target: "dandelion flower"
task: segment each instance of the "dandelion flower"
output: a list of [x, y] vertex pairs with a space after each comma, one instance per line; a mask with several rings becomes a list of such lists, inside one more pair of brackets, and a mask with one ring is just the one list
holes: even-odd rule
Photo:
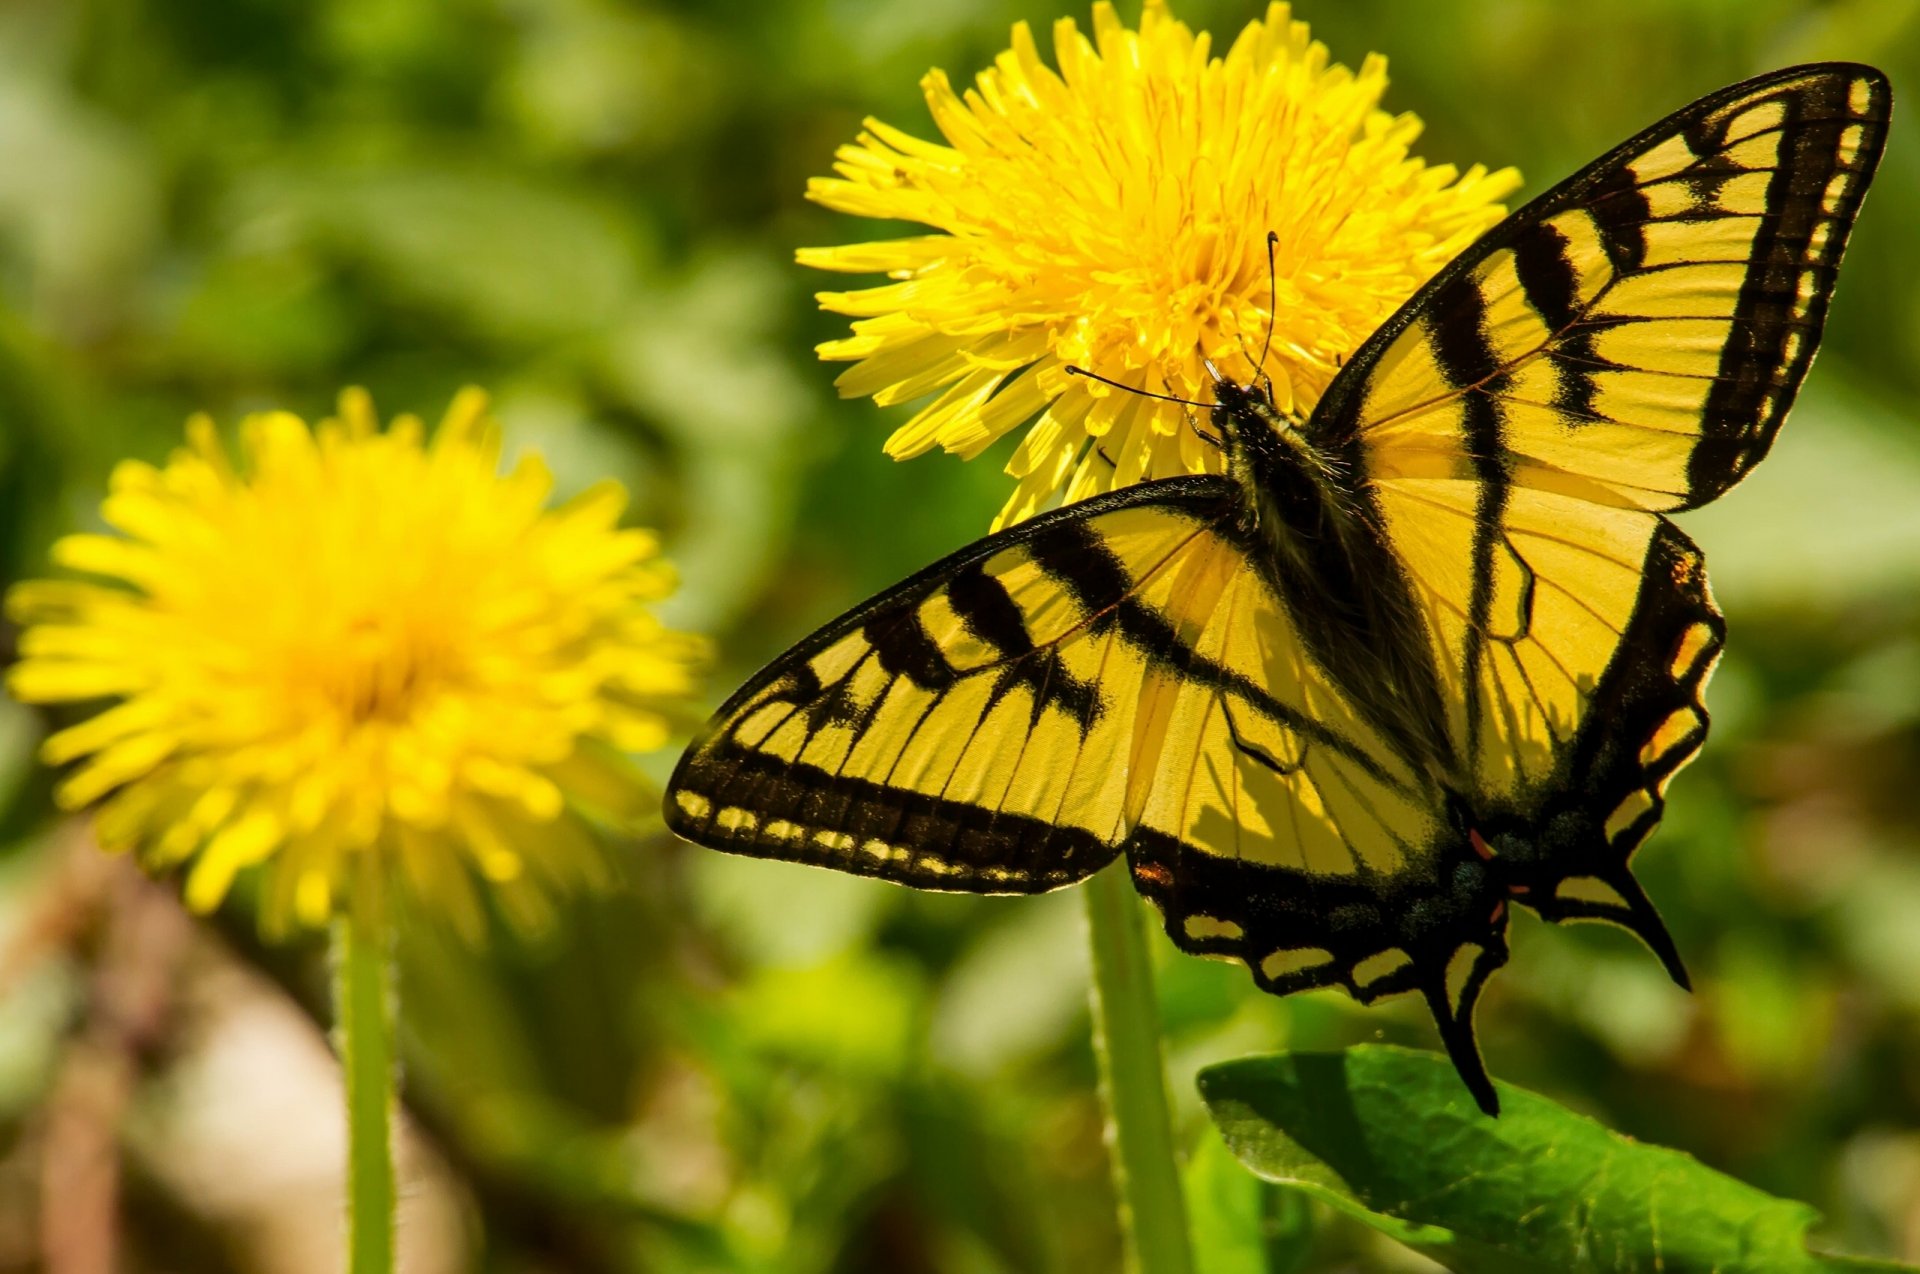
[[[1055, 25], [1056, 71], [1045, 64], [1025, 23], [1013, 28], [1012, 44], [963, 96], [938, 69], [922, 82], [932, 117], [948, 144], [929, 143], [876, 120], [837, 155], [837, 178], [812, 181], [808, 197], [850, 215], [924, 223], [938, 234], [800, 252], [801, 263], [840, 272], [885, 272], [894, 282], [860, 291], [821, 293], [823, 307], [853, 317], [852, 336], [820, 346], [822, 358], [857, 362], [837, 380], [841, 393], [891, 404], [939, 393], [886, 443], [897, 459], [938, 447], [969, 458], [1012, 429], [1033, 422], [1007, 468], [1019, 483], [995, 526], [1026, 518], [1063, 494], [1068, 502], [1140, 480], [1219, 468], [1219, 457], [1187, 425], [1187, 409], [1112, 390], [1065, 373], [1072, 364], [1138, 389], [1205, 401], [1211, 396], [1203, 359], [1242, 381], [1252, 379], [1271, 314], [1274, 336], [1264, 365], [1282, 409], [1308, 412], [1345, 358], [1425, 279], [1505, 214], [1498, 201], [1520, 185], [1516, 171], [1431, 167], [1409, 154], [1421, 121], [1380, 112], [1386, 61], [1370, 55], [1357, 74], [1335, 63], [1284, 4], [1274, 4], [1217, 58], [1209, 41], [1148, 0], [1138, 32], [1125, 28], [1109, 3], [1095, 5], [1091, 40], [1068, 19]], [[1271, 290], [1265, 241], [1278, 235]]]
[[350, 389], [318, 429], [279, 411], [246, 418], [236, 466], [203, 416], [189, 423], [189, 444], [162, 467], [127, 461], [115, 471], [102, 514], [117, 534], [73, 534], [54, 546], [57, 563], [113, 582], [35, 581], [14, 588], [7, 608], [25, 628], [7, 687], [22, 702], [119, 701], [45, 742], [48, 763], [80, 763], [56, 792], [68, 809], [97, 804], [101, 843], [136, 850], [155, 867], [187, 863], [186, 900], [202, 912], [218, 904], [239, 871], [266, 862], [266, 921], [321, 924], [338, 909], [348, 865], [364, 854], [385, 855], [417, 892], [469, 925], [476, 917], [475, 872], [537, 920], [541, 888], [591, 870], [595, 859], [578, 813], [627, 818], [650, 805], [622, 755], [664, 745], [672, 701], [687, 693], [703, 648], [695, 638], [666, 630], [649, 610], [675, 583], [651, 532], [617, 527], [625, 494], [609, 483], [549, 511], [550, 473], [532, 456], [501, 473], [499, 437], [479, 390], [460, 393], [429, 442], [421, 422], [403, 415], [382, 431], [365, 392]]

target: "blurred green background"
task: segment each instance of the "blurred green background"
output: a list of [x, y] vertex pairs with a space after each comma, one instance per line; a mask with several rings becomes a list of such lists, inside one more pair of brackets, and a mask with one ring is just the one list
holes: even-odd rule
[[[611, 473], [634, 490], [638, 520], [662, 527], [686, 578], [671, 618], [721, 639], [713, 697], [815, 623], [981, 532], [1007, 490], [994, 461], [888, 463], [878, 445], [907, 411], [838, 402], [810, 347], [845, 328], [815, 311], [794, 248], [891, 234], [816, 210], [800, 194], [867, 114], [931, 135], [915, 83], [934, 64], [966, 80], [1004, 46], [1010, 23], [1089, 15], [1021, 0], [620, 4], [595, 0], [11, 0], [0, 17], [0, 582], [42, 573], [55, 535], [88, 524], [116, 459], [165, 455], [189, 413], [283, 406], [317, 417], [343, 383], [367, 384], [384, 410], [437, 414], [460, 384], [490, 386], [514, 444], [541, 448], [571, 489]], [[661, 834], [609, 848], [624, 876], [618, 893], [568, 904], [553, 933], [470, 952], [426, 918], [403, 941], [407, 1072], [403, 1261], [410, 1271], [1083, 1271], [1115, 1268], [1118, 1244], [1092, 1080], [1079, 901], [950, 898], [696, 850]], [[1903, 107], [1846, 266], [1825, 349], [1774, 460], [1687, 527], [1706, 549], [1733, 637], [1711, 695], [1716, 733], [1638, 864], [1696, 977], [1689, 997], [1624, 933], [1517, 922], [1514, 959], [1479, 1011], [1492, 1071], [1827, 1213], [1826, 1238], [1857, 1251], [1920, 1259], [1920, 244], [1920, 133]], [[323, 1271], [337, 1268], [341, 1138], [319, 943], [263, 948], [243, 898], [205, 925], [54, 814], [32, 751], [51, 721], [0, 698], [0, 1271]], [[1347, 64], [1382, 50], [1395, 71], [1387, 108], [1422, 114], [1429, 160], [1521, 165], [1531, 194], [1672, 107], [1746, 74], [1817, 57], [1877, 62], [1902, 94], [1920, 82], [1920, 17], [1912, 0], [1630, 0], [1573, 7], [1548, 0], [1308, 1], [1298, 12]], [[1418, 1003], [1363, 1010], [1334, 993], [1271, 1000], [1237, 968], [1178, 957], [1155, 936], [1176, 1097], [1189, 1145], [1206, 1134], [1190, 1081], [1200, 1063], [1253, 1051], [1384, 1039], [1433, 1045]], [[1430, 1269], [1352, 1226], [1273, 1195], [1260, 1208], [1276, 1252], [1311, 1270]], [[1226, 40], [1256, 8], [1190, 0], [1176, 11]]]

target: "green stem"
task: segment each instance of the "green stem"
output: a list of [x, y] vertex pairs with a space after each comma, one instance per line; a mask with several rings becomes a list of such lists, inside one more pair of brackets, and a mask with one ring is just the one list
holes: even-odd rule
[[347, 1232], [349, 1274], [392, 1274], [394, 1267], [396, 1190], [391, 1141], [396, 1072], [393, 1038], [395, 1007], [392, 950], [381, 865], [374, 854], [360, 854], [351, 866], [349, 912], [335, 921], [333, 934], [337, 1044], [343, 1063], [348, 1125]]
[[1160, 1042], [1159, 1015], [1139, 901], [1123, 862], [1098, 872], [1085, 886], [1093, 969], [1093, 1015], [1096, 1052], [1128, 1269], [1136, 1274], [1189, 1274], [1192, 1268], [1186, 1215], [1173, 1139]]

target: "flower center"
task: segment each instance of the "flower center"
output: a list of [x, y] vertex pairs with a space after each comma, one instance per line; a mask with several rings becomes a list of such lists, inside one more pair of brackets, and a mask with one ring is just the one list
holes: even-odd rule
[[384, 616], [362, 615], [348, 624], [335, 648], [316, 661], [309, 683], [322, 699], [352, 725], [379, 722], [398, 724], [411, 718], [427, 697], [446, 684], [452, 673], [452, 652], [431, 634]]

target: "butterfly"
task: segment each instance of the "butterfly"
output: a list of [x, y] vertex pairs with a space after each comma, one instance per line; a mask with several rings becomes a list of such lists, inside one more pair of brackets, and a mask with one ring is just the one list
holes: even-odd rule
[[1046, 513], [963, 548], [807, 636], [734, 693], [681, 759], [665, 796], [667, 825], [683, 838], [725, 851], [821, 865], [928, 889], [1029, 894], [1078, 882], [1121, 856], [1181, 950], [1242, 961], [1269, 993], [1339, 986], [1361, 1001], [1419, 992], [1466, 1087], [1489, 1115], [1498, 1103], [1473, 1034], [1473, 1008], [1489, 976], [1508, 960], [1508, 912], [1517, 903], [1549, 921], [1606, 920], [1636, 933], [1684, 988], [1682, 958], [1628, 862], [1662, 816], [1668, 781], [1701, 747], [1709, 722], [1701, 694], [1724, 642], [1699, 549], [1664, 515], [1714, 501], [1765, 456], [1814, 356], [1846, 239], [1882, 150], [1891, 99], [1885, 76], [1860, 64], [1786, 68], [1712, 93], [1653, 125], [1506, 218], [1429, 281], [1357, 349], [1304, 420], [1278, 411], [1266, 384], [1218, 380], [1207, 420], [1226, 471], [1138, 484]]

